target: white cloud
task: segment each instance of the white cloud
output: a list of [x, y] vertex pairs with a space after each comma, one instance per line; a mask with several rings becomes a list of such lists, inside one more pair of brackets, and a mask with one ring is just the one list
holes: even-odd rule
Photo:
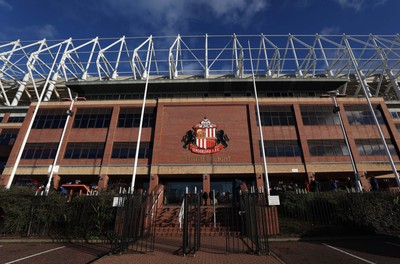
[[57, 30], [53, 25], [47, 24], [46, 25], [40, 26], [32, 26], [32, 30], [36, 33], [39, 38], [47, 38], [51, 39], [56, 37], [57, 31]]
[[32, 37], [36, 39], [42, 39], [44, 38], [49, 39], [53, 39], [55, 38], [57, 34], [57, 30], [54, 26], [49, 24], [38, 26], [40, 25], [33, 25], [23, 28], [24, 29], [18, 28], [13, 28], [12, 31], [19, 32], [20, 35], [28, 34]]
[[9, 10], [11, 10], [14, 8], [4, 0], [0, 0], [0, 8], [5, 8]]
[[236, 16], [244, 15], [243, 18], [245, 18], [251, 15], [263, 10], [268, 7], [270, 1], [260, 0], [216, 0], [212, 1], [206, 0], [198, 0], [198, 3], [202, 4], [206, 7], [208, 6], [219, 18], [224, 16], [229, 20], [231, 16]]
[[336, 26], [331, 26], [333, 27], [325, 27], [321, 30], [319, 34], [324, 35], [335, 35], [340, 34], [340, 28]]
[[361, 9], [363, 6], [365, 0], [334, 0], [337, 2], [341, 5], [342, 8], [351, 8], [357, 11], [361, 10]]
[[359, 11], [367, 7], [374, 7], [376, 6], [385, 4], [387, 1], [388, 0], [333, 0], [338, 3], [339, 3], [342, 8], [348, 8], [356, 10], [354, 11]]
[[29, 38], [34, 40], [39, 39], [47, 38], [48, 39], [55, 39], [58, 33], [57, 29], [52, 25], [50, 24], [46, 24], [44, 25], [32, 25], [25, 27], [20, 28], [14, 27], [9, 27], [2, 31], [0, 37], [0, 38], [5, 39], [9, 39], [10, 34], [11, 35], [16, 35], [20, 37], [25, 36], [29, 36]]
[[139, 20], [144, 23], [153, 27], [152, 31], [157, 30], [166, 34], [180, 32], [184, 29], [189, 27], [188, 24], [192, 22], [204, 22], [205, 20], [214, 21], [217, 23], [232, 23], [233, 25], [244, 26], [254, 15], [267, 9], [271, 0], [176, 0], [139, 0], [135, 1], [129, 0], [117, 0], [111, 1], [103, 0], [106, 12], [110, 13], [110, 9], [116, 15], [120, 15], [127, 19], [135, 24], [135, 20]]

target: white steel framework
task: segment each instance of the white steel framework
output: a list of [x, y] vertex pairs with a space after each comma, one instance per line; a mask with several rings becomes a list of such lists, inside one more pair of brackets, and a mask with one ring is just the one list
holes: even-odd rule
[[[0, 104], [7, 106], [27, 105], [38, 100], [43, 89], [45, 90], [43, 101], [58, 100], [64, 97], [72, 97], [65, 85], [70, 81], [133, 81], [137, 80], [144, 81], [149, 74], [150, 82], [155, 79], [206, 79], [221, 78], [252, 79], [252, 72], [250, 62], [250, 51], [254, 64], [254, 74], [257, 79], [342, 79], [348, 81], [341, 89], [340, 93], [346, 93], [351, 96], [361, 96], [364, 91], [368, 97], [379, 96], [389, 100], [396, 100], [400, 98], [399, 80], [400, 76], [400, 35], [281, 35], [234, 35], [214, 35], [147, 37], [123, 37], [116, 39], [69, 39], [62, 41], [43, 40], [28, 42], [18, 40], [11, 42], [0, 42]], [[152, 49], [143, 47], [143, 43], [150, 40], [154, 43]], [[244, 49], [241, 43], [250, 42], [252, 49]]]

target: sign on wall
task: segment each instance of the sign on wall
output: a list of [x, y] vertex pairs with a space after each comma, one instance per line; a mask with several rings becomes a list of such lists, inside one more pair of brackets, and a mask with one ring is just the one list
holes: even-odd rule
[[218, 152], [222, 149], [227, 147], [227, 141], [229, 141], [228, 137], [223, 130], [217, 130], [217, 126], [205, 117], [200, 123], [193, 126], [192, 130], [187, 131], [185, 135], [182, 138], [181, 142], [184, 142], [183, 148], [188, 148], [192, 152], [198, 154], [210, 154]]

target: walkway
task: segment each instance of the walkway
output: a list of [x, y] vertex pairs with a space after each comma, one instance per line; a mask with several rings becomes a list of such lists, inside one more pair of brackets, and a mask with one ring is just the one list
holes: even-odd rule
[[[239, 264], [247, 263], [251, 264], [255, 263], [276, 264], [282, 264], [271, 255], [254, 255], [242, 253], [234, 253], [226, 254], [222, 248], [212, 247], [207, 247], [208, 242], [202, 239], [202, 248], [194, 256], [192, 255], [183, 256], [178, 250], [181, 242], [181, 238], [176, 238], [168, 237], [166, 238], [156, 238], [156, 242], [154, 252], [148, 253], [123, 254], [119, 255], [111, 255], [105, 256], [96, 261], [95, 264], [131, 263], [152, 264], [156, 263], [171, 264], [201, 263], [202, 264], [218, 264], [235, 263]], [[216, 241], [212, 241], [214, 245]], [[213, 240], [217, 239], [215, 236]]]

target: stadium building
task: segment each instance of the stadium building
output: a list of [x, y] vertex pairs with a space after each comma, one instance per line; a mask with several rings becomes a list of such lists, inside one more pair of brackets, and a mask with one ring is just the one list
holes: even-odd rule
[[56, 189], [62, 184], [77, 181], [103, 190], [112, 186], [124, 186], [151, 191], [159, 184], [164, 185], [168, 199], [172, 200], [187, 188], [224, 193], [231, 191], [235, 181], [245, 182], [249, 188], [272, 191], [291, 189], [303, 190], [313, 177], [319, 182], [322, 190], [330, 190], [334, 181], [338, 188], [346, 188], [349, 178], [355, 191], [371, 189], [371, 179], [377, 179], [381, 189], [397, 189], [400, 185], [398, 173], [400, 144], [400, 40], [398, 35], [388, 36], [371, 35], [361, 36], [339, 35], [261, 35], [252, 36], [224, 36], [212, 35], [161, 37], [122, 37], [118, 39], [69, 39], [62, 41], [41, 40], [28, 42], [18, 41], [0, 43], [0, 184], [10, 189], [14, 185], [43, 184]]

